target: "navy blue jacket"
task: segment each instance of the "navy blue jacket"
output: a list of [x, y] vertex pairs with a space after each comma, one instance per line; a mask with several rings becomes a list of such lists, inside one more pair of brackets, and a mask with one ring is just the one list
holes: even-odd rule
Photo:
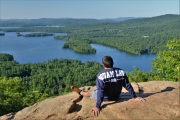
[[128, 79], [128, 78], [123, 70], [119, 68], [107, 68], [109, 69], [105, 69], [98, 73], [96, 81], [97, 93], [97, 98], [96, 107], [99, 108], [100, 108], [101, 104], [103, 101], [104, 100], [113, 100], [113, 101], [118, 99], [122, 90], [122, 87], [126, 88], [126, 90], [130, 92], [131, 97], [135, 98], [136, 96], [136, 95], [133, 88], [130, 83]]

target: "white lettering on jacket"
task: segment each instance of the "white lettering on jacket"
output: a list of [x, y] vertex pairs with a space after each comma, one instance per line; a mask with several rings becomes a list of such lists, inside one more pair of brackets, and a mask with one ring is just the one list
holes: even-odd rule
[[[116, 77], [123, 76], [125, 75], [123, 74], [125, 74], [123, 70], [115, 70], [115, 74], [114, 71], [109, 71], [101, 73], [98, 77], [99, 80], [103, 80], [109, 78], [114, 78], [116, 73]], [[112, 80], [115, 81], [117, 80]]]

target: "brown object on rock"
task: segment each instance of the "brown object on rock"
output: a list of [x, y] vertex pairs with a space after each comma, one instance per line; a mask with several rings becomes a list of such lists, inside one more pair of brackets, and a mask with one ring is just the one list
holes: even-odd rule
[[81, 90], [75, 86], [71, 86], [71, 90], [74, 92], [78, 93], [80, 95]]

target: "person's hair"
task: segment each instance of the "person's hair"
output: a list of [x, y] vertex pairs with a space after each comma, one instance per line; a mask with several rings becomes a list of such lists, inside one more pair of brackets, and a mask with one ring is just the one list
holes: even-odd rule
[[104, 56], [102, 60], [103, 65], [107, 68], [112, 68], [114, 63], [112, 57], [110, 56]]

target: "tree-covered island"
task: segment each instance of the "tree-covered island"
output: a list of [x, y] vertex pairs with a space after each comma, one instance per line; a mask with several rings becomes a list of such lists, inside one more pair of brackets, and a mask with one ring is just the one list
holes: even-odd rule
[[63, 39], [68, 40], [63, 46], [62, 48], [69, 48], [74, 50], [75, 52], [88, 54], [92, 54], [96, 53], [96, 49], [92, 48], [91, 44], [90, 46], [91, 41], [86, 40], [82, 40], [81, 38], [71, 40], [68, 36], [54, 36], [55, 39]]
[[4, 33], [0, 33], [0, 36], [4, 36], [6, 34]]
[[18, 36], [29, 37], [38, 37], [49, 36], [53, 36], [55, 34], [49, 33], [40, 33], [42, 32], [34, 33], [24, 34], [20, 34], [20, 32], [16, 32], [17, 37]]
[[53, 36], [55, 34], [49, 33], [31, 33], [23, 35], [23, 37], [38, 37], [49, 36]]

